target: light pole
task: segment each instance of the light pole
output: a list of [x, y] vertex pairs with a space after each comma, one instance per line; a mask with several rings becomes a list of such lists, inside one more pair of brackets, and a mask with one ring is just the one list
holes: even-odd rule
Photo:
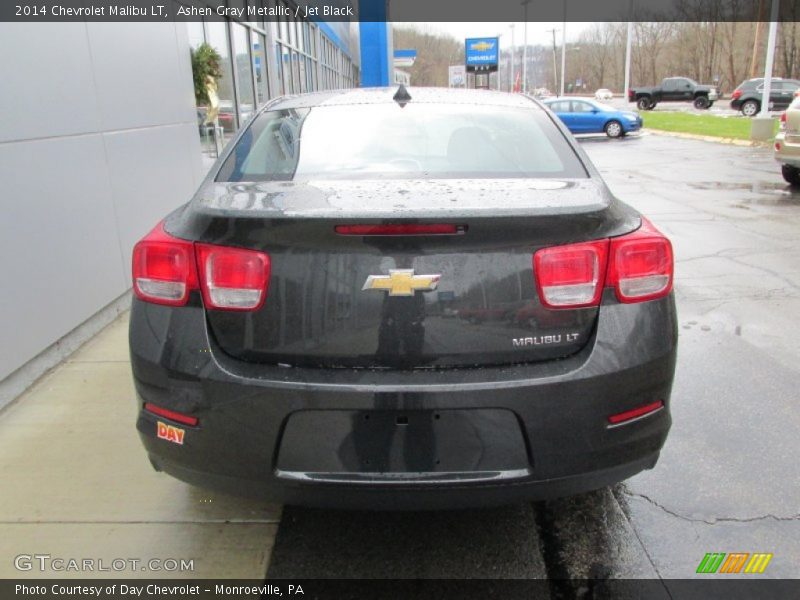
[[558, 73], [556, 59], [556, 52], [557, 54], [556, 45], [556, 33], [558, 30], [554, 28], [547, 31], [552, 33], [553, 45], [553, 76], [554, 90], [558, 89]]
[[510, 26], [511, 32], [511, 49], [510, 62], [509, 85], [509, 92], [513, 92], [514, 78], [514, 63], [515, 49], [514, 32], [515, 24], [511, 22]]
[[627, 36], [626, 45], [624, 85], [624, 100], [627, 104], [629, 100], [631, 61], [632, 35], [632, 23], [630, 20], [627, 24]]
[[778, 11], [779, 0], [772, 0], [770, 20], [768, 34], [767, 53], [765, 63], [764, 81], [761, 105], [761, 109], [758, 116], [764, 118], [769, 116], [769, 102], [771, 93], [773, 68], [777, 27]]
[[[562, 30], [561, 49], [561, 72], [560, 95], [563, 96], [564, 94], [565, 76], [566, 54], [566, 21], [564, 21]], [[566, 1], [565, 4], [566, 7]]]
[[528, 31], [527, 22], [527, 13], [528, 5], [531, 0], [522, 0], [523, 12], [524, 29], [523, 34], [523, 50], [522, 81], [522, 92], [527, 94], [527, 54], [528, 40], [527, 35]]
[[[502, 32], [497, 33], [498, 46], [497, 50], [498, 60], [498, 69], [496, 74], [497, 86], [497, 91], [501, 91], [501, 81], [502, 81], [500, 68], [501, 64], [500, 59], [501, 59], [500, 48], [500, 40], [503, 34]], [[487, 88], [489, 85], [487, 82]], [[489, 73], [489, 77], [491, 76]]]

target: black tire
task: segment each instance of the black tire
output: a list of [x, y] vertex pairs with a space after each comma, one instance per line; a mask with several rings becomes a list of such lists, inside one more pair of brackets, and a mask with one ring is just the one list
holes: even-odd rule
[[693, 104], [695, 108], [700, 110], [704, 110], [709, 108], [711, 104], [707, 96], [699, 96], [694, 99]]
[[786, 164], [781, 165], [782, 175], [786, 182], [794, 186], [800, 187], [800, 169]]
[[655, 105], [649, 96], [642, 96], [637, 99], [637, 107], [641, 110], [651, 110]]
[[714, 102], [710, 102], [707, 108], [711, 109], [710, 108], [714, 105]]
[[756, 100], [747, 100], [741, 105], [740, 110], [744, 116], [751, 117], [755, 117], [759, 113], [760, 109], [760, 103]]
[[612, 120], [607, 122], [604, 128], [604, 131], [608, 137], [613, 138], [618, 138], [624, 136], [624, 131], [622, 125], [618, 120]]

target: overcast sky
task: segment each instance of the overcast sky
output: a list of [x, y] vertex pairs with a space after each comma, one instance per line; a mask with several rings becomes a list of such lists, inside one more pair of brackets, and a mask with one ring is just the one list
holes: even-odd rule
[[[501, 34], [500, 45], [501, 49], [507, 49], [511, 44], [511, 23], [492, 22], [486, 23], [460, 22], [445, 22], [441, 23], [420, 23], [412, 24], [418, 29], [434, 31], [448, 34], [460, 41], [470, 37], [493, 37]], [[552, 34], [547, 30], [557, 29], [557, 44], [561, 44], [561, 30], [565, 24], [559, 23], [528, 22], [528, 44], [533, 45], [552, 45]], [[581, 31], [595, 23], [569, 22], [566, 25], [567, 42], [574, 41]], [[522, 45], [524, 37], [524, 23], [518, 21], [514, 26], [513, 38], [516, 45]], [[406, 27], [410, 24], [400, 23], [395, 27]]]

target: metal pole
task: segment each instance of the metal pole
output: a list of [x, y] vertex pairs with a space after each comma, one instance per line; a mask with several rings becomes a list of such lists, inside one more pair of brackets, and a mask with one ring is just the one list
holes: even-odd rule
[[511, 32], [511, 48], [510, 63], [509, 86], [509, 92], [513, 92], [514, 78], [514, 63], [515, 47], [514, 30], [515, 26], [512, 22], [510, 26]]
[[771, 91], [771, 83], [773, 68], [777, 28], [778, 12], [780, 0], [772, 0], [768, 38], [763, 91], [761, 105], [760, 117], [769, 117], [769, 102]]
[[630, 20], [627, 24], [627, 30], [626, 53], [625, 57], [624, 94], [624, 102], [629, 102], [630, 79], [631, 63], [632, 37], [632, 31], [633, 25]]
[[552, 29], [548, 31], [552, 33], [553, 41], [553, 71], [554, 81], [553, 79], [554, 87], [555, 91], [558, 87], [558, 73], [556, 59], [556, 29]]
[[[566, 54], [566, 21], [564, 21], [563, 26], [562, 32], [561, 51], [561, 71], [560, 96], [564, 96], [565, 88], [565, 76]], [[566, 11], [566, 0], [565, 1], [565, 13]]]
[[[497, 51], [498, 55], [498, 69], [496, 75], [497, 91], [501, 91], [501, 79], [502, 81], [500, 67], [502, 63], [501, 59], [500, 46], [500, 40], [503, 33], [497, 33], [498, 45]], [[489, 85], [487, 82], [487, 88]]]
[[528, 34], [527, 11], [529, 0], [523, 0], [523, 15], [524, 21], [523, 44], [524, 42], [523, 53], [522, 78], [522, 89], [523, 93], [527, 93], [527, 49], [528, 43], [527, 32]]

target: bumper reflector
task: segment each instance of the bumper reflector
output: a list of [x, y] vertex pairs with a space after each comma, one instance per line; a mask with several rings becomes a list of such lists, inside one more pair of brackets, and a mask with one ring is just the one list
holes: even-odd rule
[[625, 422], [633, 420], [659, 410], [665, 405], [662, 399], [621, 413], [619, 413], [608, 417], [609, 424], [616, 425], [621, 424]]
[[148, 403], [144, 403], [144, 410], [151, 413], [171, 420], [177, 422], [191, 426], [196, 426], [199, 422], [198, 418], [173, 411]]

